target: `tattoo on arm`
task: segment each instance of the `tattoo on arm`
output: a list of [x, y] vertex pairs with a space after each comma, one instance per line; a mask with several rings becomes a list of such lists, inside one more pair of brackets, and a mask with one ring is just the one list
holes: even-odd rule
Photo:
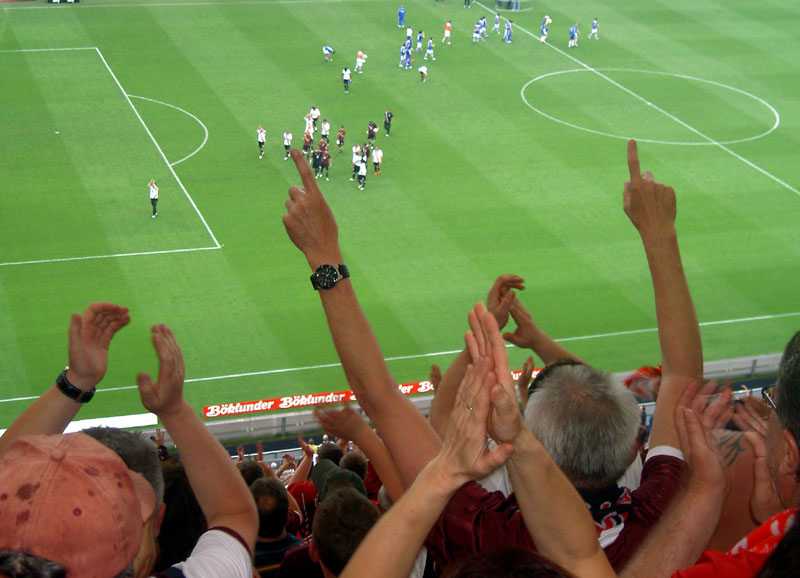
[[735, 461], [741, 453], [749, 449], [744, 443], [745, 436], [743, 432], [735, 431], [725, 430], [717, 433], [717, 446], [727, 466], [730, 467]]

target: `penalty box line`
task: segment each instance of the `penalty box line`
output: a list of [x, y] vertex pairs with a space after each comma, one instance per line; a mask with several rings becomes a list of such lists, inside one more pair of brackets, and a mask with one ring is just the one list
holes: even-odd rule
[[[629, 95], [662, 114], [719, 149], [727, 153], [782, 186], [800, 196], [800, 191], [776, 176], [735, 152], [729, 148], [662, 108], [648, 101], [642, 96], [570, 54], [546, 41], [547, 46], [586, 70], [600, 77]], [[514, 26], [532, 38], [538, 39], [539, 37], [522, 26]], [[476, 3], [493, 14], [497, 12], [477, 0]], [[504, 20], [509, 20], [501, 15]]]

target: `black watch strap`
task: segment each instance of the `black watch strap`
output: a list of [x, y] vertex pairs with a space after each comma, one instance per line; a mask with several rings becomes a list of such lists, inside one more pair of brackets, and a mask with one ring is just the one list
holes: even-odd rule
[[75, 386], [69, 382], [66, 376], [66, 373], [69, 368], [68, 365], [58, 376], [55, 383], [61, 392], [68, 397], [80, 403], [87, 403], [92, 399], [96, 391], [96, 387], [94, 387], [89, 391], [85, 391]]

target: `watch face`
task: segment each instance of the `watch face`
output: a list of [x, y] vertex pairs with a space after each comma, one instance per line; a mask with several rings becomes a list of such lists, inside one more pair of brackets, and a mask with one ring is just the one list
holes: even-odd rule
[[314, 279], [316, 286], [322, 289], [329, 289], [334, 286], [339, 277], [338, 271], [332, 265], [322, 265], [314, 272]]

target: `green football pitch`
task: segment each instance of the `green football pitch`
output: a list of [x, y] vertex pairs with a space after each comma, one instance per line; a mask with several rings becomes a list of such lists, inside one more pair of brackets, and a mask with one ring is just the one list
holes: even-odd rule
[[[283, 157], [282, 133], [290, 129], [300, 144], [305, 113], [316, 105], [334, 128], [347, 128], [345, 153], [334, 151], [330, 182], [319, 182], [339, 222], [341, 244], [357, 291], [397, 382], [425, 380], [431, 363], [446, 365], [463, 343], [467, 310], [486, 293], [497, 274], [516, 273], [527, 280], [521, 298], [545, 330], [591, 363], [616, 372], [659, 361], [650, 278], [638, 235], [621, 210], [627, 138], [638, 138], [642, 167], [677, 190], [679, 242], [702, 328], [706, 361], [779, 351], [800, 324], [800, 58], [800, 6], [784, 1], [707, 0], [535, 2], [533, 11], [501, 14], [514, 20], [513, 42], [503, 43], [496, 31], [478, 45], [471, 42], [472, 25], [483, 14], [493, 23], [492, 4], [405, 0], [407, 23], [434, 39], [436, 61], [422, 62], [423, 52], [414, 52], [413, 71], [397, 67], [405, 31], [397, 27], [397, 0], [145, 0], [86, 0], [72, 6], [29, 2], [0, 2], [0, 304], [0, 428], [6, 425], [51, 383], [65, 363], [69, 314], [101, 299], [130, 306], [132, 321], [112, 343], [109, 371], [96, 399], [81, 412], [82, 418], [140, 413], [135, 373], [158, 371], [148, 328], [163, 321], [176, 331], [187, 365], [186, 397], [193, 406], [347, 389], [304, 258], [286, 237], [281, 221], [288, 187], [299, 182], [295, 170]], [[396, 116], [390, 138], [380, 132], [376, 143], [386, 152], [381, 176], [368, 175], [364, 192], [350, 182], [350, 147], [388, 107]], [[354, 66], [358, 49], [369, 54], [362, 74], [355, 74], [349, 94], [342, 89], [341, 68]], [[152, 177], [160, 186], [159, 217], [151, 220], [147, 184]], [[577, 20], [582, 31], [578, 48], [567, 49], [567, 30]], [[539, 26], [545, 12], [552, 17], [548, 44], [539, 43]], [[257, 126], [268, 129], [265, 157], [258, 160]], [[440, 45], [445, 21], [453, 21], [453, 44]], [[593, 17], [600, 19], [599, 39], [587, 39]], [[323, 62], [322, 45], [335, 47], [334, 63]], [[526, 352], [511, 350], [512, 366], [520, 367]], [[429, 81], [423, 84], [416, 67], [427, 64]]]

